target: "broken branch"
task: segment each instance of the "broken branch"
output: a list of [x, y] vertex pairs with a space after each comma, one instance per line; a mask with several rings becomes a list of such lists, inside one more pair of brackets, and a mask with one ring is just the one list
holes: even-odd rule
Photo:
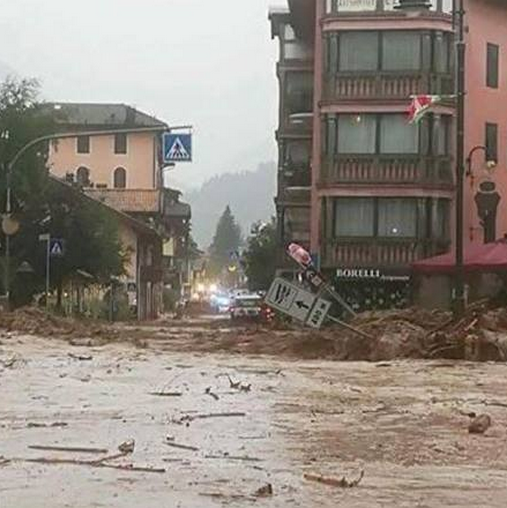
[[96, 448], [82, 447], [67, 447], [63, 446], [41, 445], [31, 445], [27, 447], [30, 449], [44, 451], [56, 451], [76, 453], [82, 453], [101, 454], [108, 453], [107, 449]]
[[343, 477], [340, 479], [311, 474], [304, 474], [304, 478], [309, 481], [311, 481], [330, 486], [344, 488], [351, 488], [357, 486], [362, 480], [364, 476], [364, 470], [362, 470], [358, 479], [350, 481]]

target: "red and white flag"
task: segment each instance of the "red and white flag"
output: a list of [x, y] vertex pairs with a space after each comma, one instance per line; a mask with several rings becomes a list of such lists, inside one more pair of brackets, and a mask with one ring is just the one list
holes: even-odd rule
[[442, 97], [439, 95], [418, 95], [412, 97], [412, 101], [409, 107], [408, 112], [408, 117], [409, 123], [417, 123], [420, 121], [433, 105], [441, 101]]

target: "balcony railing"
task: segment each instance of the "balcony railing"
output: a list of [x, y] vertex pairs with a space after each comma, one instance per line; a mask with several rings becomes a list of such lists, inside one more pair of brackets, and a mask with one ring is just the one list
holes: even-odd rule
[[331, 159], [324, 159], [321, 170], [321, 185], [346, 184], [384, 184], [420, 186], [425, 186], [429, 185], [449, 187], [453, 186], [453, 180], [450, 157], [444, 156], [425, 157], [417, 155], [338, 155]]
[[395, 238], [389, 239], [371, 238], [358, 238], [354, 239], [344, 238], [328, 240], [324, 245], [323, 262], [324, 267], [343, 268], [408, 268], [412, 262], [446, 252], [449, 246], [449, 242], [433, 240], [403, 239]]
[[393, 99], [408, 99], [411, 95], [430, 94], [453, 94], [453, 77], [449, 74], [433, 74], [421, 72], [359, 72], [341, 72], [325, 77], [324, 100], [329, 101], [338, 100], [345, 100], [370, 99], [374, 100]]

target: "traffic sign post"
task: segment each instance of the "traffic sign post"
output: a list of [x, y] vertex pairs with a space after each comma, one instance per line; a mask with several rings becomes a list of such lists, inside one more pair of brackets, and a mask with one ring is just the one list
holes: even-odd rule
[[269, 306], [305, 323], [314, 305], [317, 298], [315, 295], [297, 285], [290, 282], [282, 278], [276, 278], [273, 282], [271, 287], [266, 296], [265, 301]]
[[330, 302], [319, 297], [311, 312], [307, 320], [307, 324], [311, 327], [320, 329], [328, 315], [330, 309], [332, 305]]
[[49, 240], [50, 248], [50, 256], [53, 257], [63, 257], [65, 252], [64, 249], [65, 249], [64, 240], [62, 239], [56, 239], [54, 238]]
[[164, 163], [187, 162], [192, 162], [192, 133], [180, 133], [178, 134], [170, 132], [163, 133], [163, 159]]
[[324, 278], [320, 272], [314, 267], [311, 255], [302, 247], [295, 243], [288, 245], [287, 254], [303, 269], [303, 275], [308, 282], [313, 286], [316, 291], [321, 292], [326, 291], [348, 312], [353, 316], [357, 316], [355, 312]]
[[46, 242], [46, 294], [45, 305], [47, 309], [49, 306], [49, 302], [50, 280], [50, 271], [51, 249], [51, 238], [49, 233], [39, 235], [39, 241]]

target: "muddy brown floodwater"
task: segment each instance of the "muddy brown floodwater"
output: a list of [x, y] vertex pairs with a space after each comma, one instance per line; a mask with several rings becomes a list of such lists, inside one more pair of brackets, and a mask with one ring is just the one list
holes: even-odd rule
[[[158, 331], [157, 340], [142, 349], [131, 344], [114, 343], [100, 347], [73, 346], [56, 339], [11, 336], [0, 338], [0, 508], [120, 507], [134, 508], [238, 506], [360, 508], [389, 507], [505, 507], [507, 496], [507, 366], [503, 364], [476, 364], [460, 362], [395, 361], [387, 363], [345, 363], [303, 360], [280, 360], [273, 357], [168, 351]], [[129, 439], [136, 440], [133, 454], [101, 464], [156, 468], [156, 472], [97, 467], [98, 461]], [[307, 481], [304, 474], [353, 479], [364, 469], [364, 478], [357, 487], [343, 488]], [[469, 412], [490, 414], [493, 424], [484, 435], [468, 434]], [[106, 454], [38, 449], [33, 446], [108, 449]], [[270, 483], [274, 494], [259, 498], [254, 493]], [[58, 459], [64, 463], [41, 464], [30, 459]]]

